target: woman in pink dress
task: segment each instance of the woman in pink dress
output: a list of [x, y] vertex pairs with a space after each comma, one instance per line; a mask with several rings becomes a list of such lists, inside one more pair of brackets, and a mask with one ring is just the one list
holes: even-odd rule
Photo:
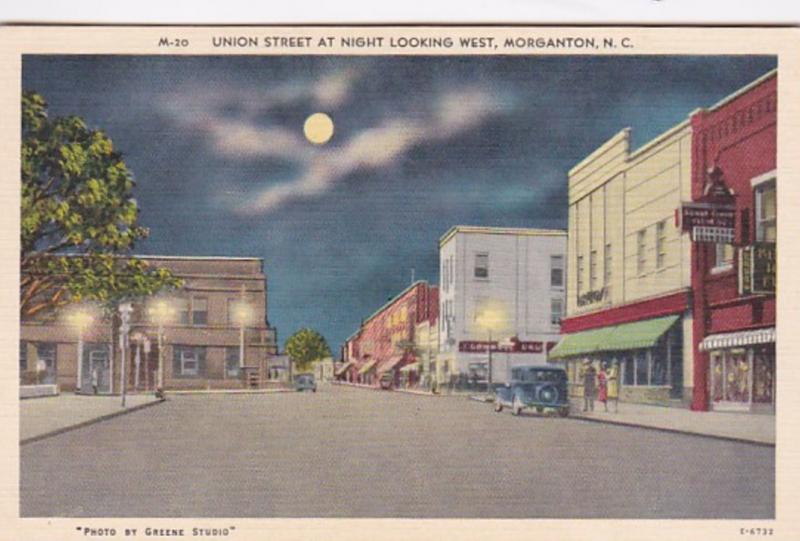
[[598, 400], [603, 403], [605, 411], [608, 411], [608, 407], [607, 403], [608, 399], [608, 387], [607, 372], [606, 372], [608, 368], [607, 363], [602, 363], [601, 368], [599, 372], [597, 377], [598, 383]]

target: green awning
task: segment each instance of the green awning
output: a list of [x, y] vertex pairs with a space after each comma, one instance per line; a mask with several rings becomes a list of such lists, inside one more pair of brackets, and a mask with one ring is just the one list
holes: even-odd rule
[[374, 366], [375, 366], [376, 362], [375, 360], [370, 360], [372, 361], [369, 361], [360, 368], [358, 372], [360, 374], [364, 374], [371, 370]]
[[567, 335], [549, 352], [548, 359], [560, 359], [597, 353], [601, 352], [648, 348], [655, 346], [659, 338], [679, 319], [679, 315], [674, 315], [584, 331]]

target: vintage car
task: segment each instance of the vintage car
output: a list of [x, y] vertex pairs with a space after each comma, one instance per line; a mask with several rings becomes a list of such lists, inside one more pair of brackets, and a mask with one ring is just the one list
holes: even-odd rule
[[314, 374], [310, 373], [303, 373], [296, 376], [294, 380], [294, 387], [296, 391], [309, 391], [316, 392], [317, 388], [315, 379]]
[[513, 415], [518, 415], [526, 408], [533, 408], [540, 413], [546, 410], [556, 411], [562, 416], [567, 416], [569, 412], [569, 401], [567, 383], [567, 375], [564, 369], [553, 367], [531, 366], [520, 366], [512, 369], [511, 381], [495, 386], [495, 412], [501, 412], [504, 407], [510, 407]]
[[391, 389], [394, 385], [394, 375], [391, 371], [383, 373], [380, 377], [379, 384], [381, 389], [387, 390]]

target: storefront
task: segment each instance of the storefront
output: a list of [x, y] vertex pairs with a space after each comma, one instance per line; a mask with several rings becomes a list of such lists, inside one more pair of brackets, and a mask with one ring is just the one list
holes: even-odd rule
[[611, 326], [607, 326], [566, 335], [558, 345], [550, 352], [548, 361], [565, 361], [572, 395], [582, 395], [581, 366], [587, 360], [593, 363], [598, 371], [604, 363], [608, 368], [618, 366], [620, 377], [620, 401], [661, 404], [668, 405], [680, 400], [683, 392], [683, 362], [681, 318], [678, 314]]
[[707, 336], [701, 343], [701, 350], [708, 352], [710, 363], [708, 382], [712, 409], [720, 411], [745, 411], [775, 413], [775, 328], [767, 328], [759, 330], [719, 334]]

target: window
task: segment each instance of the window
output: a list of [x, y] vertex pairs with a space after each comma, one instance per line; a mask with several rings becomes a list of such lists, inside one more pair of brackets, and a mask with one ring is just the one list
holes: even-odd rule
[[173, 369], [173, 375], [176, 377], [202, 377], [205, 373], [206, 350], [205, 347], [181, 346], [174, 346]]
[[449, 283], [448, 282], [447, 268], [448, 262], [446, 260], [442, 262], [441, 269], [441, 277], [442, 289], [447, 292]]
[[551, 258], [551, 287], [563, 287], [564, 283], [564, 257], [561, 255], [553, 255]]
[[712, 271], [726, 270], [732, 268], [734, 254], [734, 250], [732, 244], [717, 243], [715, 246], [715, 262]]
[[560, 298], [552, 298], [551, 301], [551, 324], [556, 326], [560, 325], [563, 313], [563, 300]]
[[638, 385], [647, 385], [649, 380], [649, 375], [648, 358], [645, 351], [638, 351], [633, 357], [636, 365], [635, 374], [636, 379], [635, 384]]
[[175, 300], [177, 315], [178, 313], [178, 323], [182, 325], [190, 325], [190, 300], [187, 298], [180, 298]]
[[666, 221], [664, 220], [657, 223], [656, 228], [656, 268], [660, 269], [664, 267], [666, 259]]
[[590, 253], [590, 290], [594, 292], [597, 288], [597, 250], [592, 250]]
[[773, 180], [758, 186], [755, 191], [756, 205], [756, 240], [760, 242], [776, 242], [776, 190], [775, 181]]
[[606, 288], [610, 287], [612, 275], [612, 260], [611, 243], [605, 245], [604, 256], [604, 285]]
[[584, 263], [583, 256], [577, 256], [577, 295], [580, 296], [584, 289], [584, 283], [583, 279], [584, 271]]
[[637, 273], [642, 274], [646, 271], [646, 229], [643, 229], [637, 232]]
[[[450, 258], [449, 268], [449, 272], [450, 284], [452, 285], [454, 282], [454, 255], [451, 255]], [[487, 258], [488, 260], [488, 255]]]
[[475, 254], [474, 278], [489, 278], [489, 255], [484, 253]]
[[27, 342], [23, 341], [19, 341], [19, 369], [21, 374], [27, 371]]
[[240, 347], [225, 347], [226, 357], [226, 373], [227, 377], [238, 377], [240, 372], [239, 368], [240, 366]]
[[208, 321], [208, 299], [204, 297], [192, 297], [192, 325], [207, 325]]

